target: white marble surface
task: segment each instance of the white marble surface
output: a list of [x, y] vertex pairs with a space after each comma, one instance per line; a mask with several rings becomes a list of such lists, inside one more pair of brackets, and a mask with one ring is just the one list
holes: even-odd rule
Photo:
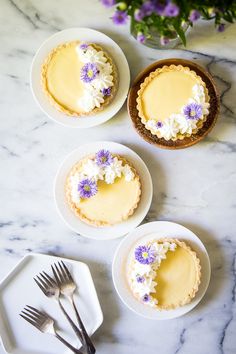
[[[132, 354], [136, 353], [161, 354], [232, 354], [236, 352], [235, 322], [235, 288], [236, 284], [235, 253], [236, 237], [235, 233], [236, 147], [235, 102], [236, 90], [236, 40], [236, 25], [229, 26], [223, 34], [216, 33], [207, 23], [189, 34], [187, 50], [157, 51], [141, 46], [130, 37], [128, 26], [116, 29], [110, 22], [110, 13], [94, 0], [64, 0], [56, 1], [40, 0], [0, 0], [0, 67], [1, 77], [0, 109], [1, 113], [0, 134], [0, 180], [1, 190], [0, 237], [0, 277], [1, 279], [24, 254], [32, 251], [60, 255], [82, 260], [88, 263], [92, 272], [105, 317], [104, 324], [94, 337], [99, 354]], [[111, 261], [119, 240], [106, 243], [87, 240], [72, 232], [65, 226], [57, 214], [54, 204], [52, 190], [53, 179], [61, 161], [68, 153], [82, 143], [101, 139], [112, 140], [126, 144], [137, 152], [146, 162], [153, 177], [155, 193], [151, 209], [146, 220], [170, 220], [181, 223], [199, 235], [209, 251], [213, 273], [209, 289], [203, 301], [194, 311], [179, 319], [163, 322], [154, 322], [142, 319], [128, 310], [117, 297], [111, 281]], [[207, 138], [197, 145], [182, 151], [164, 151], [151, 146], [142, 140], [133, 129], [125, 107], [108, 123], [84, 132], [65, 128], [50, 121], [39, 109], [33, 100], [29, 86], [29, 69], [34, 53], [44, 39], [59, 30], [74, 26], [85, 26], [101, 30], [117, 41], [125, 53], [130, 65], [132, 78], [147, 65], [158, 59], [168, 57], [180, 57], [192, 59], [208, 68], [215, 79], [221, 93], [221, 114], [216, 126]]]

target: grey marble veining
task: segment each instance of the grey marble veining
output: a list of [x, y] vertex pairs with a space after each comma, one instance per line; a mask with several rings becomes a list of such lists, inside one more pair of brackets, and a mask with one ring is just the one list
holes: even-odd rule
[[[140, 45], [130, 36], [128, 27], [114, 28], [109, 18], [112, 13], [103, 8], [97, 0], [62, 0], [58, 1], [0, 0], [0, 72], [1, 76], [0, 95], [1, 122], [0, 127], [0, 171], [1, 199], [0, 228], [0, 279], [4, 276], [23, 255], [32, 251], [60, 255], [88, 262], [92, 273], [104, 313], [104, 323], [94, 337], [99, 353], [130, 354], [144, 353], [153, 354], [236, 354], [235, 324], [236, 248], [235, 222], [236, 158], [236, 40], [236, 25], [228, 26], [224, 34], [218, 34], [209, 23], [202, 23], [188, 33], [188, 47], [169, 51], [156, 51]], [[112, 140], [123, 143], [132, 148], [146, 161], [153, 178], [155, 192], [152, 205], [145, 221], [168, 220], [178, 222], [190, 228], [202, 239], [209, 252], [212, 268], [212, 279], [205, 297], [197, 308], [185, 316], [175, 320], [160, 322], [149, 321], [135, 315], [122, 304], [115, 292], [111, 277], [111, 262], [119, 240], [115, 240], [108, 243], [87, 240], [68, 230], [57, 214], [54, 204], [52, 190], [54, 176], [63, 158], [72, 150], [82, 143], [96, 140]], [[59, 30], [75, 26], [96, 28], [107, 34], [119, 44], [127, 56], [133, 79], [141, 69], [155, 60], [170, 57], [191, 59], [206, 67], [213, 76], [221, 94], [221, 114], [215, 127], [206, 139], [191, 148], [179, 151], [167, 151], [158, 149], [144, 142], [133, 129], [125, 107], [110, 121], [98, 127], [87, 130], [86, 138], [80, 131], [65, 128], [50, 121], [39, 109], [34, 102], [29, 87], [29, 70], [33, 55], [44, 39]]]

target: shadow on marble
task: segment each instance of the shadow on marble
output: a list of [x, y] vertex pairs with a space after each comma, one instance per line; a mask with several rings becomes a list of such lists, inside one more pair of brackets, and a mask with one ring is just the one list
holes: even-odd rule
[[165, 199], [167, 195], [167, 180], [161, 165], [157, 158], [157, 153], [151, 151], [147, 149], [144, 149], [142, 145], [130, 144], [125, 141], [124, 142], [120, 142], [124, 144], [136, 152], [143, 160], [147, 166], [152, 178], [153, 186], [153, 198], [151, 206], [147, 215], [141, 224], [148, 222], [155, 221], [158, 219], [158, 215], [161, 215], [164, 208], [165, 203]]
[[[219, 295], [224, 289], [225, 284], [227, 280], [227, 277], [223, 275], [226, 273], [227, 263], [226, 259], [220, 244], [213, 235], [206, 230], [200, 226], [195, 224], [182, 222], [181, 224], [189, 229], [195, 233], [201, 240], [204, 244], [207, 249], [208, 254], [210, 259], [211, 269], [211, 276], [209, 286], [204, 297], [195, 309], [191, 313], [191, 314], [202, 311], [207, 307], [209, 303], [214, 301], [214, 299], [219, 297]], [[220, 270], [222, 277], [217, 274]]]
[[121, 34], [117, 32], [106, 28], [106, 29], [101, 27], [99, 30], [107, 35], [115, 41], [120, 47], [124, 53], [130, 66], [131, 82], [132, 83], [137, 74], [141, 71], [141, 69], [145, 67], [145, 58], [137, 49], [137, 45], [141, 45], [137, 43], [135, 39], [131, 40], [132, 41], [128, 40], [133, 37], [130, 34], [130, 38]]

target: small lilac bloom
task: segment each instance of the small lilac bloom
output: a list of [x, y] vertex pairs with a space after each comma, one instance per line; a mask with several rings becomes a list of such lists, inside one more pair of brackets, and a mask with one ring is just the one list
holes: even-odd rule
[[88, 44], [87, 43], [83, 43], [78, 47], [82, 50], [86, 50], [88, 48]]
[[149, 0], [147, 1], [145, 1], [141, 7], [141, 10], [144, 12], [145, 16], [149, 16], [153, 13], [154, 9], [154, 5], [153, 1]]
[[80, 195], [80, 197], [85, 199], [89, 198], [93, 196], [97, 193], [97, 186], [96, 182], [90, 179], [87, 178], [81, 181], [80, 182], [78, 186], [78, 191]]
[[174, 17], [178, 16], [180, 11], [179, 7], [175, 4], [171, 2], [170, 2], [165, 6], [164, 15], [167, 17]]
[[108, 8], [113, 6], [117, 3], [116, 2], [115, 0], [101, 0], [101, 2], [104, 6]]
[[118, 10], [116, 10], [112, 18], [114, 24], [118, 25], [122, 25], [127, 23], [128, 17], [128, 16], [127, 12]]
[[113, 159], [112, 154], [107, 150], [101, 149], [103, 150], [98, 151], [95, 156], [95, 160], [98, 166], [104, 167], [108, 166], [112, 163]]
[[221, 23], [220, 25], [219, 23], [218, 29], [217, 27], [218, 32], [224, 32], [225, 28], [225, 24]]
[[198, 20], [201, 16], [200, 12], [197, 10], [192, 10], [190, 13], [189, 20], [192, 22], [194, 22]]
[[137, 276], [136, 279], [138, 283], [144, 283], [145, 279], [143, 276]]
[[197, 119], [201, 118], [201, 117], [203, 113], [202, 105], [197, 103], [190, 103], [184, 107], [184, 114], [187, 119]]
[[165, 5], [160, 3], [156, 3], [155, 5], [154, 3], [154, 11], [157, 15], [162, 16], [164, 15], [165, 7]]
[[134, 16], [135, 20], [138, 22], [142, 21], [142, 20], [145, 16], [145, 12], [141, 9], [137, 9], [136, 11], [135, 9]]
[[150, 301], [151, 298], [150, 297], [148, 294], [145, 294], [142, 299], [144, 301], [142, 302], [146, 302]]
[[146, 36], [142, 33], [138, 33], [137, 38], [137, 39], [140, 43], [144, 43], [146, 39]]
[[156, 126], [158, 129], [163, 127], [163, 123], [160, 121], [159, 120], [156, 124]]
[[161, 35], [160, 41], [161, 45], [166, 46], [169, 42], [169, 38], [162, 36]]
[[99, 72], [97, 65], [94, 63], [88, 63], [84, 65], [81, 70], [81, 79], [83, 82], [88, 83], [94, 80]]
[[111, 87], [107, 87], [109, 88], [103, 88], [102, 91], [103, 96], [110, 96], [111, 94]]
[[150, 246], [138, 246], [135, 250], [135, 258], [139, 263], [144, 264], [150, 264], [154, 262], [156, 257], [154, 252], [151, 248]]

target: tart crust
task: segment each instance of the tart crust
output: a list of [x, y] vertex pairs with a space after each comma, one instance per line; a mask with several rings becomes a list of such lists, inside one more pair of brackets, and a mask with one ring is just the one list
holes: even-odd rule
[[106, 51], [101, 47], [96, 44], [88, 44], [97, 50], [102, 51], [107, 59], [107, 62], [112, 66], [113, 84], [110, 95], [105, 97], [104, 98], [104, 103], [99, 107], [94, 108], [91, 112], [83, 112], [79, 113], [64, 106], [58, 101], [56, 99], [51, 93], [48, 87], [47, 78], [47, 69], [50, 62], [55, 55], [63, 48], [75, 45], [79, 45], [82, 41], [74, 41], [72, 42], [68, 42], [60, 45], [53, 49], [49, 54], [45, 60], [42, 66], [41, 73], [41, 81], [42, 87], [44, 92], [48, 98], [52, 106], [53, 106], [58, 110], [63, 113], [69, 116], [76, 117], [88, 116], [96, 113], [104, 109], [104, 107], [108, 105], [113, 99], [117, 91], [118, 85], [118, 73], [117, 68], [114, 62]]
[[[95, 155], [90, 155], [81, 160], [76, 164], [73, 166], [67, 177], [65, 187], [65, 192], [67, 201], [71, 209], [80, 219], [86, 223], [96, 227], [102, 227], [111, 226], [112, 224], [107, 222], [96, 220], [89, 219], [86, 215], [83, 214], [79, 208], [73, 201], [71, 197], [70, 177], [75, 174], [75, 173], [80, 171], [81, 166], [85, 163], [90, 159], [94, 159]], [[138, 183], [139, 187], [139, 191], [136, 202], [132, 206], [129, 211], [120, 221], [121, 222], [128, 219], [133, 214], [135, 210], [138, 206], [141, 196], [141, 183], [140, 178], [136, 170], [132, 165], [131, 163], [127, 161], [124, 157], [116, 154], [112, 154], [113, 157], [116, 157], [124, 163], [122, 165], [127, 164], [131, 167], [131, 169], [135, 176], [134, 177]]]
[[[159, 132], [154, 132], [151, 128], [147, 127], [146, 128], [146, 124], [149, 119], [145, 114], [142, 103], [142, 95], [145, 89], [153, 79], [161, 73], [171, 71], [181, 71], [186, 72], [193, 76], [199, 84], [203, 86], [205, 92], [206, 102], [210, 102], [210, 96], [209, 98], [208, 90], [205, 83], [200, 76], [196, 74], [196, 72], [192, 70], [188, 67], [186, 66], [170, 64], [169, 66], [165, 65], [162, 67], [157, 69], [149, 74], [141, 84], [140, 89], [137, 93], [138, 94], [136, 102], [137, 102], [137, 109], [142, 122], [147, 130], [150, 130], [152, 134], [157, 136], [158, 138], [162, 138]], [[193, 134], [196, 134], [198, 130], [202, 128], [203, 125], [207, 118], [207, 115], [202, 119], [197, 122], [197, 129], [193, 129], [192, 134], [185, 134], [178, 133], [176, 137], [169, 140], [175, 141], [178, 139], [182, 140], [186, 137], [190, 137]]]
[[[168, 305], [164, 305], [156, 304], [154, 308], [158, 309], [159, 310], [172, 310], [183, 306], [191, 302], [192, 300], [195, 296], [199, 289], [199, 288], [201, 281], [201, 268], [200, 261], [195, 251], [192, 250], [185, 242], [178, 239], [170, 238], [162, 238], [157, 240], [153, 240], [147, 243], [150, 245], [155, 242], [160, 243], [168, 242], [173, 243], [187, 251], [191, 256], [195, 264], [196, 270], [196, 278], [192, 288], [188, 295], [180, 301], [176, 303], [171, 303]], [[157, 278], [158, 280], [158, 268], [156, 271]], [[133, 293], [134, 296], [140, 301], [137, 296]], [[157, 294], [158, 292], [158, 283], [157, 285]], [[131, 270], [132, 268], [132, 263], [131, 265]], [[150, 294], [153, 296], [153, 293]]]

